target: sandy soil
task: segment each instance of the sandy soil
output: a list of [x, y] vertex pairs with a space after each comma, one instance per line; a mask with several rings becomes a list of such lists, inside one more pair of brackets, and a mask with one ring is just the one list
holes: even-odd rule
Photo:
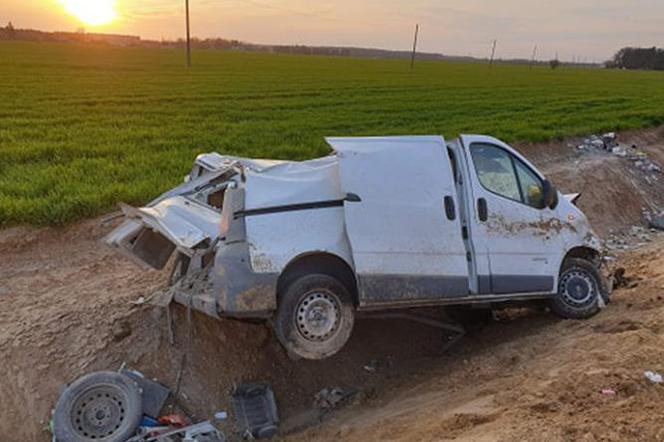
[[[394, 384], [375, 400], [344, 410], [321, 428], [293, 437], [293, 441], [318, 440], [353, 441], [379, 440], [400, 441], [663, 441], [662, 404], [664, 398], [664, 386], [653, 384], [644, 377], [644, 370], [664, 372], [664, 257], [661, 240], [651, 246], [622, 258], [628, 274], [642, 278], [635, 287], [616, 290], [610, 305], [599, 315], [587, 321], [561, 321], [545, 313], [524, 310], [515, 312], [468, 338], [446, 356]], [[607, 388], [616, 394], [602, 394]]]
[[[88, 371], [118, 368], [123, 362], [173, 387], [186, 351], [179, 404], [197, 420], [210, 417], [217, 410], [229, 410], [229, 396], [234, 384], [246, 381], [270, 381], [277, 395], [285, 433], [319, 421], [320, 414], [312, 408], [316, 391], [333, 386], [360, 390], [345, 406], [327, 416], [322, 426], [286, 437], [293, 440], [465, 440], [472, 441], [517, 440], [563, 441], [582, 440], [664, 440], [661, 410], [664, 387], [650, 384], [643, 376], [644, 369], [664, 372], [664, 300], [664, 256], [660, 253], [661, 242], [621, 257], [629, 275], [642, 278], [636, 287], [618, 290], [608, 308], [597, 317], [585, 322], [561, 321], [542, 311], [519, 310], [501, 314], [501, 320], [466, 338], [450, 352], [442, 352], [446, 337], [438, 330], [407, 322], [370, 319], [360, 320], [348, 346], [331, 360], [315, 362], [289, 360], [266, 326], [229, 320], [217, 321], [194, 313], [190, 340], [185, 310], [174, 307], [176, 345], [169, 345], [164, 309], [131, 303], [165, 285], [165, 273], [143, 272], [99, 242], [111, 227], [96, 218], [61, 229], [16, 228], [0, 231], [0, 358], [6, 371], [0, 382], [0, 433], [5, 441], [49, 441], [46, 429], [52, 408], [62, 386]], [[664, 205], [661, 183], [645, 180], [624, 159], [602, 154], [579, 155], [562, 142], [524, 146], [523, 150], [566, 192], [584, 191], [580, 204], [601, 234], [640, 223], [643, 207]], [[660, 130], [622, 134], [623, 140], [636, 142], [664, 164], [664, 134]], [[601, 389], [614, 389], [616, 395], [602, 395]], [[366, 364], [377, 366], [376, 372], [363, 369]]]

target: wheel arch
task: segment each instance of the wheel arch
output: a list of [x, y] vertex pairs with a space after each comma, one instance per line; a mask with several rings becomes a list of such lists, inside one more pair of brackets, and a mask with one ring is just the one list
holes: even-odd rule
[[313, 273], [319, 273], [326, 274], [335, 278], [342, 282], [351, 295], [355, 306], [358, 302], [358, 296], [357, 281], [355, 273], [351, 265], [343, 258], [333, 253], [321, 251], [303, 253], [297, 256], [288, 263], [279, 276], [277, 283], [277, 299], [291, 283], [300, 276]]
[[559, 271], [561, 270], [566, 260], [570, 258], [578, 258], [587, 260], [596, 265], [598, 265], [600, 260], [601, 252], [598, 250], [591, 247], [585, 246], [576, 246], [567, 251], [560, 263], [559, 267]]

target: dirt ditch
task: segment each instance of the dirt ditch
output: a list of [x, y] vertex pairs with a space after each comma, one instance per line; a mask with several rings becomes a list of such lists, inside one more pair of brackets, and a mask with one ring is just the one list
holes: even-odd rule
[[[547, 314], [527, 310], [511, 312], [487, 328], [467, 337], [449, 353], [442, 352], [446, 337], [437, 329], [396, 320], [361, 319], [347, 347], [329, 361], [290, 361], [265, 325], [228, 320], [216, 321], [193, 312], [190, 333], [185, 309], [175, 306], [175, 346], [170, 346], [164, 309], [133, 303], [164, 285], [165, 273], [143, 272], [99, 242], [111, 228], [95, 218], [60, 229], [15, 228], [0, 231], [0, 354], [5, 372], [0, 382], [0, 433], [7, 441], [50, 440], [46, 428], [61, 386], [86, 372], [128, 365], [174, 388], [187, 349], [181, 385], [182, 406], [196, 419], [207, 419], [216, 411], [230, 409], [229, 398], [233, 385], [245, 381], [269, 381], [275, 390], [286, 431], [315, 423], [319, 413], [312, 412], [315, 393], [324, 388], [335, 387], [360, 391], [320, 426], [288, 437], [294, 440], [563, 440], [664, 440], [657, 410], [664, 395], [664, 387], [647, 384], [643, 370], [664, 372], [663, 327], [664, 259], [660, 243], [621, 256], [629, 274], [642, 277], [635, 287], [619, 290], [607, 311], [586, 322], [559, 321]], [[521, 150], [539, 166], [563, 192], [583, 192], [579, 203], [601, 236], [642, 223], [642, 210], [664, 207], [662, 182], [644, 179], [627, 159], [604, 152], [581, 153], [573, 147], [577, 140], [567, 142], [524, 145]], [[637, 146], [664, 165], [664, 130], [620, 133], [619, 141]], [[607, 397], [598, 391], [611, 388], [616, 394]]]

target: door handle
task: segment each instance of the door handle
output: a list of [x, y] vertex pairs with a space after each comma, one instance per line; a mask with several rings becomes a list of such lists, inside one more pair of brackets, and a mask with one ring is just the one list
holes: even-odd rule
[[445, 196], [444, 198], [445, 212], [448, 219], [449, 220], [453, 221], [456, 217], [455, 210], [455, 205], [454, 200], [452, 196]]
[[483, 222], [487, 221], [488, 217], [488, 210], [487, 203], [485, 198], [479, 198], [477, 202], [477, 208], [479, 220]]

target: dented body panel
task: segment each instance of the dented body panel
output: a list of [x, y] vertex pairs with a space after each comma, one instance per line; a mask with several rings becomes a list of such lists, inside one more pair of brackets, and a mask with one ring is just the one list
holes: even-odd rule
[[[413, 306], [502, 302], [547, 297], [556, 293], [561, 263], [571, 251], [583, 249], [599, 255], [600, 245], [582, 212], [572, 203], [578, 195], [560, 198], [554, 209], [536, 205], [545, 178], [520, 153], [493, 137], [465, 136], [448, 144], [440, 136], [341, 138], [326, 139], [335, 153], [327, 157], [301, 162], [244, 159], [211, 153], [199, 156], [184, 184], [160, 196], [143, 208], [124, 207], [126, 221], [109, 235], [105, 241], [142, 266], [161, 269], [174, 255], [180, 264], [177, 283], [173, 287], [174, 299], [212, 316], [268, 318], [277, 310], [280, 279], [296, 264], [316, 256], [334, 257], [353, 275], [356, 308], [370, 310]], [[517, 188], [508, 180], [511, 166], [516, 177]]]

